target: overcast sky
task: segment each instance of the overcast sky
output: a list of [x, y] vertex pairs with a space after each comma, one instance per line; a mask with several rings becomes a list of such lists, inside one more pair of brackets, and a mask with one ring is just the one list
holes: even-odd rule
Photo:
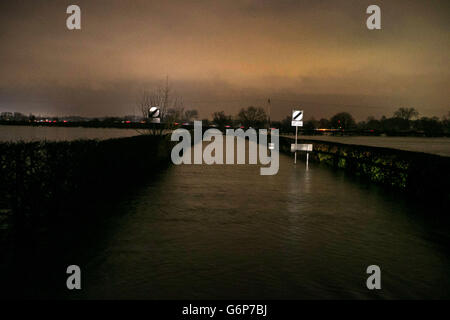
[[[183, 98], [185, 107], [198, 109], [202, 118], [210, 117], [212, 112], [222, 110], [232, 114], [249, 105], [264, 106], [269, 97], [272, 101], [272, 118], [283, 119], [293, 108], [299, 106], [305, 110], [305, 117], [328, 117], [339, 111], [350, 111], [359, 121], [369, 116], [391, 115], [400, 106], [416, 107], [423, 115], [441, 116], [450, 111], [450, 84], [449, 41], [450, 1], [418, 1], [414, 0], [376, 1], [355, 0], [329, 1], [314, 0], [174, 1], [65, 0], [41, 1], [2, 0], [0, 6], [0, 111], [16, 111], [60, 115], [105, 116], [137, 113], [136, 102], [141, 92], [163, 83], [167, 74], [174, 94]], [[66, 7], [77, 3], [82, 9], [82, 31], [69, 31], [66, 27]], [[382, 14], [382, 30], [369, 31], [366, 27], [366, 7], [371, 4], [379, 4]]]

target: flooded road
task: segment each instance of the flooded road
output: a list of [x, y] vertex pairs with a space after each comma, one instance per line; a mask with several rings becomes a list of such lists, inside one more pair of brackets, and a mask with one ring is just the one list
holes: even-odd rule
[[[292, 159], [285, 155], [280, 155], [280, 170], [276, 176], [260, 176], [258, 165], [187, 165], [173, 166], [159, 173], [157, 178], [136, 193], [126, 195], [112, 206], [109, 220], [96, 229], [95, 241], [82, 248], [82, 254], [73, 253], [70, 260], [80, 265], [83, 271], [83, 290], [75, 294], [76, 298], [141, 299], [220, 299], [224, 298], [245, 299], [291, 299], [378, 298], [382, 299], [403, 298], [450, 298], [450, 258], [448, 225], [435, 218], [431, 207], [422, 208], [409, 200], [355, 180], [328, 168], [313, 164], [306, 171], [304, 161], [294, 165]], [[382, 274], [382, 291], [369, 291], [366, 287], [366, 267], [374, 264], [380, 266]]]

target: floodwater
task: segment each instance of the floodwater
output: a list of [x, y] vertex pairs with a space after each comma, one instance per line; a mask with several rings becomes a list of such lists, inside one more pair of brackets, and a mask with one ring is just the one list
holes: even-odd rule
[[103, 128], [64, 127], [32, 126], [20, 126], [0, 125], [0, 142], [7, 141], [13, 142], [22, 141], [39, 141], [43, 140], [52, 141], [64, 141], [82, 139], [97, 139], [102, 140], [112, 138], [128, 137], [140, 134], [137, 130], [133, 129]]
[[[263, 176], [259, 175], [259, 165], [186, 165], [174, 166], [159, 173], [157, 178], [138, 192], [126, 196], [115, 204], [110, 220], [102, 226], [90, 248], [83, 249], [83, 254], [71, 256], [71, 261], [86, 269], [83, 290], [73, 296], [79, 298], [138, 299], [383, 299], [450, 298], [450, 238], [449, 227], [430, 206], [424, 208], [409, 200], [355, 180], [338, 171], [312, 163], [306, 170], [303, 160], [293, 165], [293, 158], [280, 154], [280, 170], [276, 176]], [[368, 265], [378, 265], [381, 269], [381, 290], [369, 291], [366, 286]]]
[[[13, 272], [3, 269], [2, 276], [8, 278], [19, 293], [27, 297], [53, 297], [91, 299], [413, 299], [421, 298], [430, 299], [450, 298], [450, 242], [449, 223], [429, 203], [421, 205], [410, 199], [387, 191], [321, 165], [310, 163], [307, 170], [302, 158], [295, 166], [291, 157], [281, 154], [279, 173], [272, 176], [260, 176], [260, 165], [174, 165], [158, 172], [152, 180], [139, 188], [124, 191], [120, 197], [114, 197], [95, 205], [86, 202], [85, 210], [91, 210], [93, 218], [101, 213], [101, 219], [84, 223], [75, 234], [61, 230], [61, 235], [43, 244], [25, 244], [27, 250], [14, 252], [21, 264]], [[79, 265], [82, 271], [82, 291], [65, 290], [66, 267], [70, 264]], [[374, 264], [381, 268], [381, 290], [368, 290], [366, 268]]]
[[299, 135], [298, 139], [306, 139], [317, 140], [350, 144], [371, 146], [378, 147], [384, 147], [409, 151], [430, 153], [433, 154], [450, 157], [450, 138], [446, 137], [433, 138], [421, 137], [390, 137], [376, 136], [372, 137], [364, 136], [345, 136], [341, 137], [337, 136], [307, 136]]
[[[79, 139], [104, 139], [134, 136], [140, 134], [138, 130], [134, 129], [102, 128], [62, 127], [30, 126], [10, 126], [0, 125], [0, 141], [37, 141], [41, 140], [56, 141], [63, 141]], [[366, 145], [370, 146], [391, 148], [410, 151], [422, 152], [436, 154], [444, 156], [450, 156], [450, 138], [443, 137], [437, 138], [411, 137], [383, 137], [379, 136], [375, 137], [359, 136], [354, 137], [348, 136], [341, 137], [337, 136], [309, 136], [299, 135], [298, 139], [307, 139], [337, 142], [347, 144]]]

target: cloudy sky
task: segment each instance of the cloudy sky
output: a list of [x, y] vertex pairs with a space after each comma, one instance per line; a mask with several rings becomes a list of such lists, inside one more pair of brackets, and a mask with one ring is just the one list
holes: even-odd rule
[[[16, 111], [58, 115], [75, 115], [92, 116], [137, 114], [136, 102], [142, 91], [162, 84], [168, 74], [172, 92], [183, 99], [185, 107], [198, 109], [202, 118], [210, 117], [213, 111], [223, 110], [232, 114], [249, 105], [263, 106], [269, 97], [272, 101], [272, 116], [276, 119], [284, 118], [293, 107], [300, 106], [305, 110], [305, 117], [328, 117], [338, 111], [349, 111], [361, 120], [369, 116], [391, 115], [398, 106], [416, 107], [423, 115], [441, 116], [450, 111], [450, 75], [449, 48], [450, 1], [397, 0], [393, 1], [352, 0], [332, 1], [311, 0], [175, 1], [64, 0], [44, 1], [2, 0], [0, 6], [0, 111]], [[80, 5], [82, 13], [82, 31], [69, 31], [66, 27], [66, 7], [71, 4]], [[366, 28], [366, 7], [371, 4], [379, 4], [382, 14], [382, 30], [371, 31]]]

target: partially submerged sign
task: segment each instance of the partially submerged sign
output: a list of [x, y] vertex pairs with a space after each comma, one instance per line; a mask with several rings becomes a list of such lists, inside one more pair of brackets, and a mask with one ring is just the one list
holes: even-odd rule
[[313, 150], [313, 145], [311, 144], [291, 144], [291, 152], [300, 151], [304, 151], [309, 152]]
[[[298, 127], [303, 125], [303, 110], [293, 110], [292, 115], [292, 121], [290, 125], [295, 126], [296, 130], [295, 137], [295, 144], [291, 145], [291, 152], [294, 152], [294, 164], [296, 164], [297, 156], [297, 151], [312, 151], [312, 145], [308, 145], [302, 144], [298, 145], [297, 142]], [[309, 153], [307, 152], [307, 159], [306, 166], [308, 169], [308, 163]]]
[[291, 125], [294, 126], [298, 127], [299, 126], [303, 126], [303, 111], [301, 110], [294, 110], [292, 114], [292, 120]]

